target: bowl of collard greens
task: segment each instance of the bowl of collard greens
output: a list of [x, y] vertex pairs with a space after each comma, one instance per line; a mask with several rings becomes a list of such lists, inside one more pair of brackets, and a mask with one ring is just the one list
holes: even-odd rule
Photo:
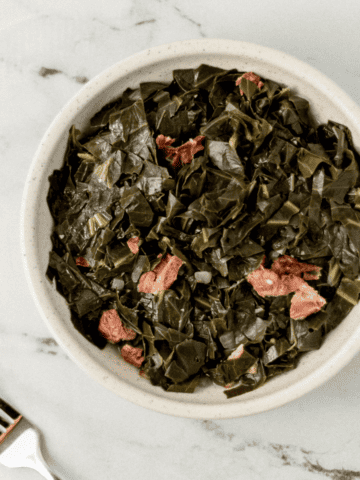
[[359, 177], [360, 109], [337, 85], [313, 68], [281, 52], [249, 43], [224, 40], [202, 39], [161, 46], [137, 54], [109, 68], [84, 86], [56, 117], [44, 137], [32, 163], [24, 192], [21, 219], [22, 249], [28, 283], [42, 317], [61, 346], [86, 373], [113, 392], [137, 404], [166, 414], [199, 418], [229, 418], [258, 413], [278, 407], [301, 396], [328, 380], [353, 358], [360, 348], [359, 305], [360, 198]]

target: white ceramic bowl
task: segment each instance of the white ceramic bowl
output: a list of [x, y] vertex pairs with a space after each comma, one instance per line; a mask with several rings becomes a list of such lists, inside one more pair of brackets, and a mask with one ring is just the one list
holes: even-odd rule
[[61, 111], [50, 126], [42, 140], [31, 165], [24, 192], [21, 216], [21, 242], [27, 280], [38, 309], [53, 335], [62, 347], [77, 364], [95, 380], [117, 394], [137, 404], [163, 413], [185, 417], [206, 418], [227, 418], [244, 416], [272, 409], [300, 397], [329, 379], [345, 366], [360, 349], [360, 305], [356, 306], [344, 321], [328, 335], [320, 349], [306, 354], [296, 369], [274, 378], [257, 390], [232, 399], [226, 399], [222, 387], [214, 385], [193, 394], [168, 393], [139, 376], [136, 368], [124, 362], [110, 344], [102, 351], [91, 344], [76, 331], [71, 322], [69, 310], [65, 301], [45, 277], [51, 245], [50, 239], [53, 223], [46, 201], [49, 186], [48, 177], [54, 170], [62, 166], [70, 126], [74, 124], [81, 129], [86, 126], [90, 118], [106, 104], [120, 96], [127, 87], [137, 87], [141, 81], [166, 81], [172, 79], [172, 70], [182, 68], [194, 68], [204, 63], [228, 69], [236, 68], [240, 71], [253, 71], [262, 76], [286, 84], [298, 94], [309, 100], [316, 122], [326, 122], [330, 119], [348, 126], [352, 131], [356, 147], [360, 148], [360, 109], [339, 87], [317, 70], [284, 53], [254, 44], [225, 40], [204, 39], [179, 42], [146, 50], [114, 65], [90, 81]]

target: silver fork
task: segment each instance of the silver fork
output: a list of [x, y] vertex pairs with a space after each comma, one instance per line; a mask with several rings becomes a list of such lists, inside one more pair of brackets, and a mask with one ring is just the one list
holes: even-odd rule
[[58, 478], [51, 474], [40, 450], [39, 434], [26, 419], [8, 404], [0, 398], [0, 463], [9, 468], [22, 467], [28, 467], [37, 470], [42, 476], [48, 480], [58, 480]]

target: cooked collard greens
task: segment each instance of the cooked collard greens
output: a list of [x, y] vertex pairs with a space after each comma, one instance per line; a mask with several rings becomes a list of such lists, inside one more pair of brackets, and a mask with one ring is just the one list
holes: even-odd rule
[[321, 347], [324, 337], [342, 321], [358, 301], [360, 290], [360, 195], [359, 158], [348, 127], [332, 121], [316, 126], [309, 115], [309, 103], [281, 83], [260, 77], [253, 73], [201, 65], [195, 69], [174, 70], [170, 83], [149, 82], [125, 91], [120, 98], [107, 105], [91, 119], [89, 128], [82, 132], [72, 125], [63, 167], [51, 175], [47, 200], [55, 224], [47, 276], [68, 303], [74, 327], [101, 350], [108, 343], [116, 344], [123, 359], [138, 367], [141, 375], [167, 391], [192, 393], [206, 379], [224, 387], [227, 398], [243, 394], [261, 386], [272, 377], [295, 368], [302, 354]]

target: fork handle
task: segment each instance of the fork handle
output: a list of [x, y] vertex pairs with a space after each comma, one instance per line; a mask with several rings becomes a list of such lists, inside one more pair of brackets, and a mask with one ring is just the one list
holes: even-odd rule
[[29, 463], [28, 466], [34, 469], [40, 473], [45, 479], [50, 480], [60, 480], [56, 477], [52, 474], [50, 472], [47, 465], [44, 460], [42, 456], [40, 451], [28, 456]]

